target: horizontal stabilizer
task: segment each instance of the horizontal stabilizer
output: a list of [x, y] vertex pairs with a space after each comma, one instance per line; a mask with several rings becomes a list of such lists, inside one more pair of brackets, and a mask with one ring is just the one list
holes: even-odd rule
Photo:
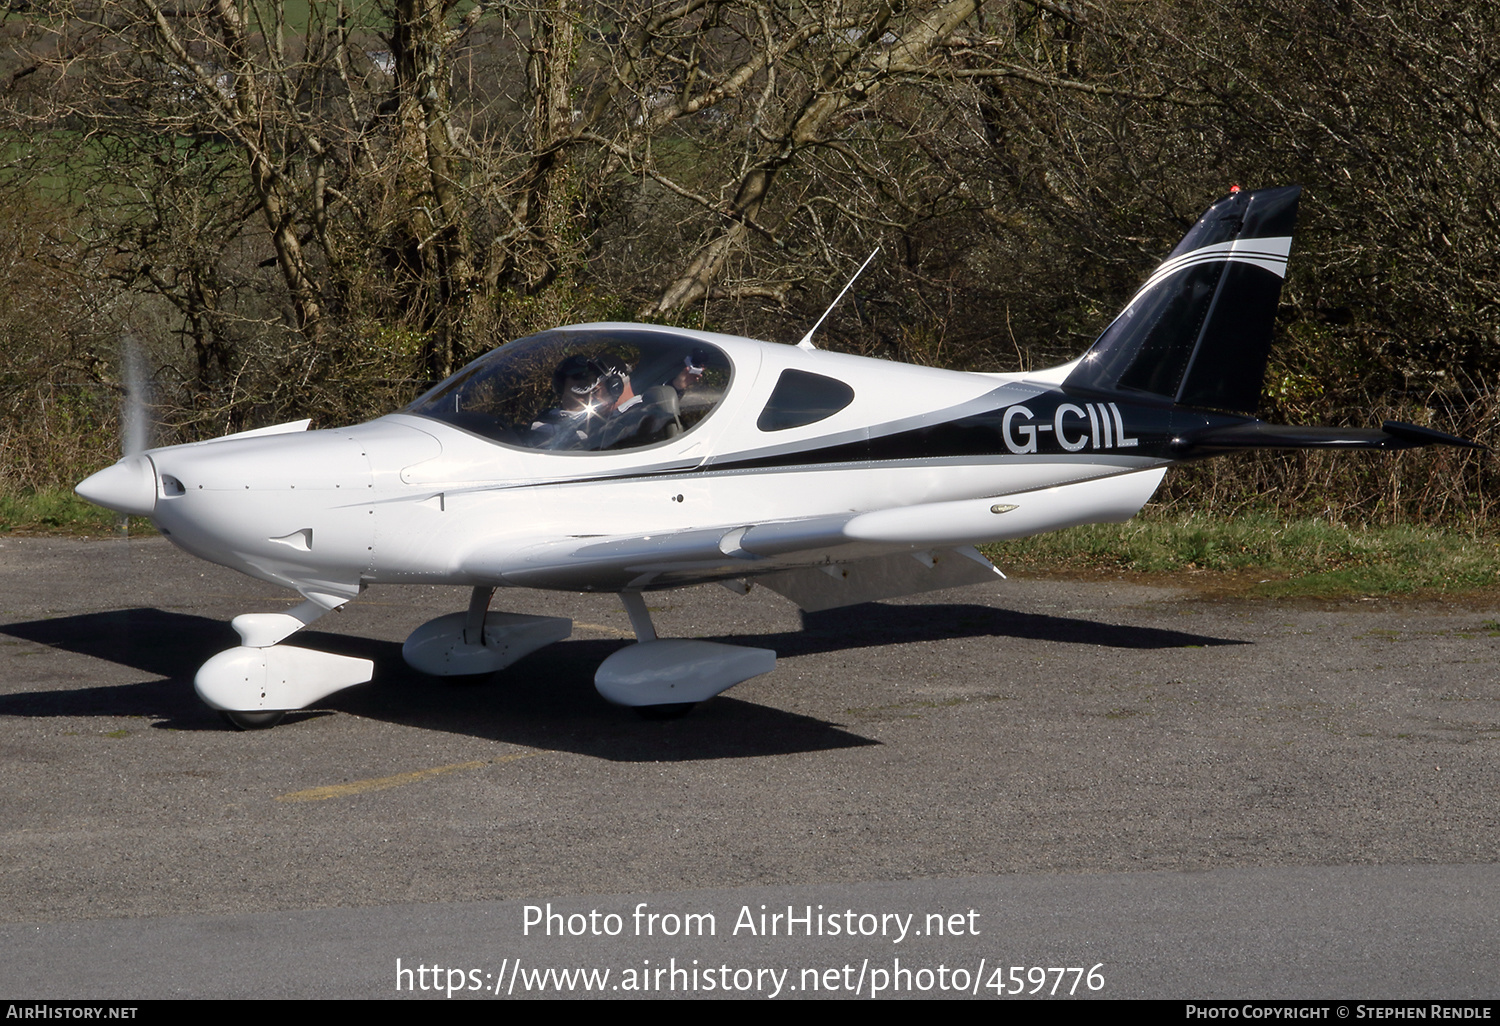
[[1404, 441], [1411, 447], [1439, 444], [1478, 449], [1485, 448], [1480, 443], [1431, 429], [1396, 421], [1387, 420], [1382, 423], [1382, 430]]
[[1214, 428], [1185, 437], [1175, 448], [1184, 456], [1204, 455], [1245, 449], [1362, 449], [1397, 450], [1437, 444], [1471, 448], [1483, 448], [1478, 443], [1431, 429], [1389, 420], [1379, 429], [1274, 425], [1256, 421]]

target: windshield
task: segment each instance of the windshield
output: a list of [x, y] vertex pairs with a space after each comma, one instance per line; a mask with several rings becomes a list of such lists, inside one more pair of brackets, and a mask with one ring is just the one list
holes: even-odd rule
[[731, 380], [731, 366], [726, 354], [712, 345], [668, 332], [605, 329], [558, 329], [512, 342], [475, 361], [416, 400], [402, 412], [433, 418], [501, 443], [522, 448], [566, 452], [617, 451], [665, 442], [693, 428], [718, 406]]

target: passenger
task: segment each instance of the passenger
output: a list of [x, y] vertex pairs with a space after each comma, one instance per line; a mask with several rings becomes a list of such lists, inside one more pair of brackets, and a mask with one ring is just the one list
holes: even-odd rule
[[698, 384], [703, 379], [708, 361], [707, 355], [703, 350], [695, 349], [684, 358], [683, 365], [670, 383], [677, 392], [679, 399], [683, 397], [687, 391]]
[[609, 356], [601, 359], [611, 361], [611, 379], [623, 378], [623, 386], [617, 389], [612, 386], [617, 395], [615, 414], [598, 434], [598, 449], [623, 449], [652, 444], [675, 436], [683, 430], [679, 412], [679, 398], [687, 390], [693, 387], [703, 375], [706, 359], [700, 350], [694, 350], [674, 372], [669, 364], [668, 371], [674, 375], [667, 383], [647, 388], [640, 394], [635, 394], [628, 375], [630, 368], [619, 369], [620, 362]]
[[603, 370], [604, 381], [613, 403], [612, 412], [616, 414], [625, 412], [641, 402], [641, 397], [634, 392], [630, 376], [633, 369], [628, 363], [616, 356], [606, 353], [595, 358], [594, 362]]

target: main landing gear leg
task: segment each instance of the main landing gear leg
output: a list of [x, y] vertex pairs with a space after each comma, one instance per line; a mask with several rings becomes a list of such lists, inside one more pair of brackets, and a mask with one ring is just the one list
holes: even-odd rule
[[341, 689], [369, 681], [373, 675], [373, 661], [278, 644], [285, 639], [348, 599], [331, 596], [318, 596], [325, 601], [309, 599], [284, 613], [243, 614], [230, 623], [241, 639], [241, 646], [216, 654], [201, 667], [195, 677], [195, 690], [204, 702], [241, 730], [260, 729], [276, 725], [288, 710], [305, 707]]
[[595, 687], [604, 698], [616, 704], [635, 707], [647, 718], [671, 718], [685, 714], [698, 702], [704, 701], [743, 681], [774, 670], [776, 657], [772, 650], [685, 639], [659, 640], [641, 591], [624, 591], [619, 594], [638, 641], [614, 653], [602, 663], [595, 675]]
[[569, 618], [538, 616], [488, 611], [495, 588], [480, 586], [473, 588], [467, 612], [449, 614], [429, 621], [412, 633], [403, 645], [402, 654], [406, 663], [414, 669], [435, 676], [477, 676], [493, 673], [544, 646], [571, 636], [572, 622]]

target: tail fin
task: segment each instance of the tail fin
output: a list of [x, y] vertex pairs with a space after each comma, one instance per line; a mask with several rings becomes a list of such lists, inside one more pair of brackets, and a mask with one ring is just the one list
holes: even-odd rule
[[1275, 314], [1291, 245], [1300, 189], [1299, 185], [1248, 192], [1235, 192], [1214, 204], [1158, 267], [1065, 380], [1065, 389], [1156, 398], [1179, 405], [1253, 414], [1258, 407]]

